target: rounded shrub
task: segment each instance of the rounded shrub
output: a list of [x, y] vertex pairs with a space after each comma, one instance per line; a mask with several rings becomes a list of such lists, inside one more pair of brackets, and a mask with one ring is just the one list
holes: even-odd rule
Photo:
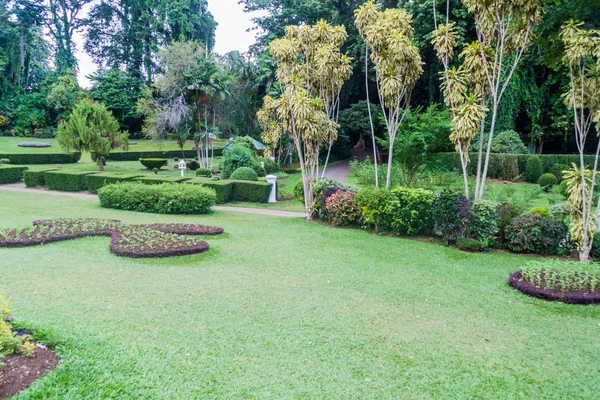
[[534, 214], [539, 215], [543, 218], [545, 219], [549, 219], [550, 217], [548, 208], [544, 207], [533, 207], [527, 212], [530, 214]]
[[556, 163], [551, 167], [549, 172], [553, 174], [557, 179], [558, 183], [563, 181], [563, 172], [569, 169], [569, 166], [566, 164]]
[[222, 177], [226, 179], [237, 169], [241, 167], [247, 167], [251, 166], [253, 155], [252, 151], [248, 147], [238, 144], [233, 144], [231, 147], [224, 151], [223, 156], [223, 165], [221, 173]]
[[258, 161], [252, 160], [250, 166], [256, 173], [258, 177], [265, 177], [266, 175], [266, 171]]
[[196, 176], [199, 177], [212, 177], [212, 172], [207, 168], [200, 168], [196, 170]]
[[470, 232], [473, 239], [479, 242], [489, 244], [494, 241], [498, 228], [497, 222], [498, 218], [498, 205], [496, 202], [488, 200], [479, 200], [474, 202], [471, 209], [470, 224]]
[[351, 225], [360, 221], [361, 213], [359, 208], [356, 204], [354, 199], [355, 197], [355, 193], [341, 190], [338, 190], [327, 198], [325, 204], [326, 213], [329, 221], [334, 224], [342, 226]]
[[150, 170], [154, 170], [152, 169], [157, 168], [159, 169], [166, 165], [168, 161], [168, 159], [164, 158], [140, 158], [139, 160], [141, 164], [145, 167]]
[[544, 191], [549, 192], [554, 186], [558, 184], [558, 180], [554, 174], [550, 173], [544, 173], [539, 177], [538, 182], [540, 186]]
[[230, 177], [231, 180], [250, 181], [256, 181], [258, 180], [258, 176], [256, 172], [251, 168], [247, 167], [240, 167], [233, 172]]
[[548, 221], [538, 214], [523, 214], [515, 219], [506, 229], [506, 237], [508, 249], [514, 252], [523, 253], [531, 253], [547, 255], [556, 254], [564, 254], [570, 252], [570, 246], [568, 240], [568, 227], [561, 221], [552, 220]]
[[521, 139], [519, 134], [516, 132], [511, 130], [498, 133], [493, 137], [492, 144], [492, 153], [515, 154], [527, 154], [527, 148]]
[[562, 221], [564, 222], [570, 214], [570, 208], [568, 204], [566, 203], [561, 203], [553, 205], [547, 210], [551, 219], [556, 220]]
[[542, 161], [540, 157], [536, 155], [529, 157], [526, 164], [526, 169], [525, 174], [527, 181], [533, 183], [537, 183], [538, 180], [543, 173], [543, 165]]
[[10, 159], [5, 158], [1, 158], [0, 160], [0, 164], [10, 164]]
[[197, 170], [200, 166], [199, 162], [196, 160], [191, 160], [186, 162], [186, 168], [193, 171]]
[[267, 175], [268, 174], [273, 174], [277, 172], [279, 172], [280, 168], [278, 163], [275, 161], [269, 158], [263, 157], [259, 157], [258, 160], [259, 163], [262, 162], [264, 163], [264, 169]]
[[569, 195], [567, 187], [567, 181], [565, 181], [563, 180], [559, 185], [558, 187], [559, 193], [568, 199]]

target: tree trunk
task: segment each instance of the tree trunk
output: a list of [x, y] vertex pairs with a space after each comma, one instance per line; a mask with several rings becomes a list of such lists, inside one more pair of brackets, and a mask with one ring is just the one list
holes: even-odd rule
[[102, 159], [103, 161], [103, 156], [99, 154], [97, 154], [97, 156], [98, 168], [100, 172], [104, 172], [104, 165]]
[[354, 147], [354, 149], [361, 150], [365, 150], [366, 147], [365, 142], [364, 132], [362, 131], [361, 130], [358, 142]]
[[395, 138], [395, 133], [394, 135], [390, 135], [390, 141], [388, 159], [388, 163], [386, 181], [386, 190], [390, 189], [391, 183], [391, 173], [392, 169], [393, 151], [394, 144]]
[[590, 243], [586, 245], [580, 250], [579, 251], [579, 261], [582, 262], [588, 262], [591, 250], [591, 243]]

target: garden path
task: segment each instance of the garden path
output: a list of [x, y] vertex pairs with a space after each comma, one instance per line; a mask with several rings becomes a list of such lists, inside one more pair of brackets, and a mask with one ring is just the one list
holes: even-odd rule
[[[22, 183], [0, 185], [0, 190], [27, 193], [44, 194], [58, 196], [64, 196], [81, 199], [98, 201], [98, 196], [94, 194], [86, 193], [63, 192], [44, 189], [36, 189], [28, 188]], [[269, 209], [247, 208], [228, 206], [213, 206], [213, 210], [253, 214], [271, 216], [294, 218], [305, 218], [307, 214], [300, 212], [286, 211]]]
[[350, 173], [350, 169], [349, 165], [350, 161], [355, 160], [355, 159], [361, 162], [365, 160], [365, 158], [372, 152], [368, 149], [362, 150], [357, 150], [353, 148], [351, 151], [351, 156], [350, 158], [339, 163], [328, 167], [325, 173], [325, 177], [342, 183], [346, 183], [347, 178]]

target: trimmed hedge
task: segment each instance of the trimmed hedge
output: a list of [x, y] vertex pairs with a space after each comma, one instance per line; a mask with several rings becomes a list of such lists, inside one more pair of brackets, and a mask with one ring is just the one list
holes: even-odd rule
[[216, 204], [222, 204], [231, 201], [233, 190], [234, 182], [227, 180], [214, 181], [210, 179], [204, 178], [198, 178], [185, 182], [186, 183], [200, 185], [210, 188], [214, 189], [216, 193]]
[[13, 183], [20, 181], [23, 177], [24, 171], [28, 169], [28, 167], [22, 166], [0, 165], [0, 184], [4, 184]]
[[231, 175], [230, 179], [232, 180], [247, 181], [258, 181], [258, 176], [254, 169], [247, 167], [240, 167], [235, 170]]
[[48, 171], [44, 173], [44, 179], [49, 189], [54, 190], [74, 192], [81, 191], [85, 191], [87, 188], [86, 176], [95, 173], [90, 171], [67, 171], [58, 170], [54, 171]]
[[[517, 176], [526, 173], [527, 161], [534, 155], [520, 154], [500, 154], [492, 153], [490, 156], [490, 162], [488, 170], [488, 177], [493, 179], [512, 180]], [[543, 173], [552, 172], [555, 164], [561, 164], [570, 166], [573, 162], [579, 165], [579, 155], [573, 154], [543, 154], [537, 156], [541, 159], [543, 167]], [[431, 155], [431, 160], [440, 166], [450, 170], [461, 171], [461, 165], [458, 153], [453, 152], [451, 153], [439, 153]], [[471, 175], [476, 172], [477, 162], [477, 152], [470, 152], [470, 162], [468, 167], [468, 171]], [[584, 155], [584, 162], [589, 165], [593, 165], [594, 159], [594, 155]]]
[[148, 185], [137, 182], [122, 182], [105, 186], [98, 191], [101, 207], [133, 211], [166, 214], [205, 214], [209, 212], [216, 199], [215, 190], [206, 187], [190, 185], [179, 185], [171, 183], [165, 183], [158, 185]]
[[166, 165], [168, 161], [168, 159], [164, 158], [140, 158], [139, 161], [142, 165], [148, 169], [152, 170], [155, 168], [159, 169]]
[[[112, 151], [108, 156], [108, 160], [119, 161], [137, 161], [141, 158], [166, 158], [170, 159], [175, 158], [182, 158], [182, 150], [170, 150], [162, 151], [158, 150], [156, 151]], [[196, 158], [197, 156], [196, 150], [184, 150], [185, 158]], [[214, 148], [214, 157], [221, 156], [223, 152], [223, 148]]]
[[150, 176], [146, 176], [144, 177], [134, 178], [133, 181], [139, 182], [147, 184], [152, 184], [173, 183], [182, 183], [192, 178], [180, 177], [172, 177]]
[[55, 171], [55, 168], [46, 168], [48, 169], [34, 170], [30, 170], [24, 171], [23, 178], [24, 178], [24, 182], [27, 187], [37, 187], [46, 185], [45, 177], [45, 173], [49, 171]]
[[15, 154], [0, 154], [0, 158], [5, 158], [10, 159], [11, 164], [68, 164], [77, 163], [81, 158], [81, 152], [75, 152], [71, 153], [37, 153]]
[[119, 182], [130, 181], [140, 176], [141, 175], [129, 174], [121, 174], [109, 172], [104, 173], [100, 173], [88, 175], [86, 177], [87, 188], [90, 193], [98, 193], [99, 189], [109, 184], [117, 183]]

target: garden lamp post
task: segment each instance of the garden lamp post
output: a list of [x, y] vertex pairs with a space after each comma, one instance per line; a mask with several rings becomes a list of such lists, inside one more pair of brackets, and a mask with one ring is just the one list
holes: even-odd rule
[[182, 160], [179, 161], [178, 167], [181, 171], [181, 177], [184, 177], [185, 173], [185, 171], [187, 168], [186, 161], [182, 159]]

